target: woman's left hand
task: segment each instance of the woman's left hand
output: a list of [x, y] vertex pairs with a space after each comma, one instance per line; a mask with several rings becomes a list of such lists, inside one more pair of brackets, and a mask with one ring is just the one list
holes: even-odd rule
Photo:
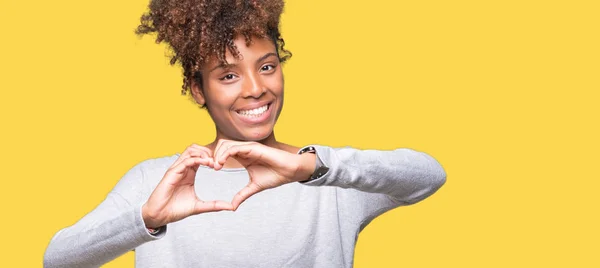
[[236, 195], [231, 202], [235, 211], [240, 204], [251, 196], [264, 190], [277, 187], [288, 183], [308, 180], [310, 176], [314, 171], [316, 158], [315, 154], [304, 154], [300, 155], [291, 153], [264, 145], [257, 142], [243, 142], [227, 140], [219, 140], [214, 152], [214, 170], [220, 170], [229, 157], [232, 157], [245, 167], [249, 174], [249, 183], [241, 190]]

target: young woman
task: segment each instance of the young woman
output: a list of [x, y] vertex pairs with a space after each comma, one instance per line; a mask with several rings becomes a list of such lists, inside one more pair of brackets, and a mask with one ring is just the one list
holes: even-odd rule
[[99, 266], [131, 250], [135, 250], [136, 267], [352, 267], [354, 250], [358, 233], [374, 218], [393, 208], [418, 202], [435, 192], [445, 181], [445, 172], [436, 160], [424, 153], [408, 149], [388, 151], [362, 150], [312, 145], [299, 148], [277, 141], [273, 130], [283, 106], [284, 87], [281, 63], [290, 56], [279, 33], [279, 19], [284, 4], [281, 0], [249, 1], [155, 0], [150, 3], [150, 11], [143, 16], [137, 34], [158, 33], [157, 42], [166, 41], [175, 51], [171, 63], [180, 62], [184, 71], [183, 94], [189, 90], [198, 104], [206, 108], [215, 124], [216, 136], [214, 142], [204, 146], [193, 144], [180, 154], [143, 161], [127, 172], [101, 204], [75, 224], [59, 231], [52, 239], [45, 253], [44, 262], [45, 267], [94, 267]]

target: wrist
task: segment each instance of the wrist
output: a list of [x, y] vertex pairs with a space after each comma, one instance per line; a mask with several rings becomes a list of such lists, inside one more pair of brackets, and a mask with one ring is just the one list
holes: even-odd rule
[[296, 181], [299, 182], [307, 181], [311, 179], [311, 177], [315, 170], [316, 164], [316, 155], [313, 153], [304, 153], [299, 155], [300, 161], [300, 166], [298, 170], [298, 176], [296, 176]]
[[303, 158], [308, 162], [303, 162], [303, 166], [308, 172], [304, 174], [310, 174], [307, 179], [302, 180], [297, 180], [298, 182], [303, 183], [307, 183], [313, 180], [319, 179], [320, 178], [329, 172], [329, 167], [325, 166], [321, 159], [317, 154], [317, 148], [314, 146], [306, 146], [299, 150], [298, 155], [307, 155], [311, 156]]
[[153, 229], [158, 229], [163, 226], [166, 224], [162, 224], [154, 220], [154, 218], [150, 216], [150, 215], [148, 212], [149, 210], [147, 206], [147, 203], [145, 203], [142, 207], [141, 212], [143, 221], [146, 228], [150, 230]]

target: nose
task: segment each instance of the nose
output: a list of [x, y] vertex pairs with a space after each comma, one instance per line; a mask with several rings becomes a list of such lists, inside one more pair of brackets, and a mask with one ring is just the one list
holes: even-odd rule
[[252, 97], [257, 99], [259, 98], [265, 93], [266, 89], [265, 85], [262, 82], [261, 77], [257, 74], [252, 73], [248, 75], [247, 75], [242, 86], [242, 95], [245, 99], [246, 98]]

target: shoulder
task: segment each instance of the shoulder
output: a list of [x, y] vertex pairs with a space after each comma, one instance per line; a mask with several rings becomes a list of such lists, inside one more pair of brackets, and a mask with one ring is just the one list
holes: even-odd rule
[[135, 168], [139, 168], [145, 177], [151, 177], [156, 174], [158, 174], [162, 177], [166, 171], [176, 160], [181, 154], [178, 153], [174, 154], [160, 157], [150, 158], [144, 160], [138, 163]]
[[146, 159], [139, 162], [129, 169], [121, 178], [114, 187], [113, 192], [117, 192], [122, 196], [126, 196], [130, 200], [135, 200], [145, 193], [149, 193], [153, 189], [152, 186], [158, 183], [164, 175], [169, 166], [177, 159], [178, 155], [173, 155]]

